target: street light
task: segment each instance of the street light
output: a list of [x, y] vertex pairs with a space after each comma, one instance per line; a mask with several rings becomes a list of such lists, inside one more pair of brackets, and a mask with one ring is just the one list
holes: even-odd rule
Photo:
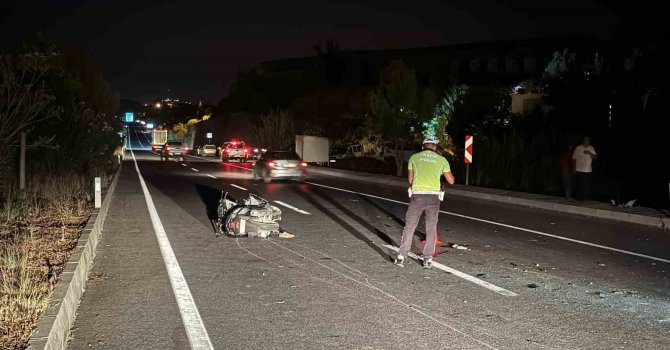
[[162, 103], [158, 102], [155, 104], [155, 108], [160, 109], [161, 108], [161, 104]]

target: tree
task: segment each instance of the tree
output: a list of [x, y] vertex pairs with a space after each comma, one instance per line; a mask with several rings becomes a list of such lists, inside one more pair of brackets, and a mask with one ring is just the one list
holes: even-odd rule
[[375, 91], [370, 94], [370, 106], [373, 113], [378, 119], [383, 137], [394, 142], [396, 171], [398, 176], [402, 175], [402, 166], [404, 159], [399, 156], [404, 149], [405, 140], [416, 138], [411, 127], [421, 118], [418, 113], [420, 108], [420, 100], [417, 93], [418, 89], [416, 77], [414, 71], [406, 65], [399, 58], [389, 64], [381, 73], [380, 82]]
[[295, 128], [292, 115], [285, 111], [275, 110], [263, 116], [261, 116], [259, 125], [255, 126], [254, 129], [257, 139], [261, 146], [271, 149], [280, 149], [288, 147], [293, 139], [295, 134]]
[[178, 123], [173, 126], [173, 131], [179, 138], [179, 139], [183, 140], [188, 132], [189, 128], [187, 124], [182, 123]]
[[344, 73], [344, 61], [340, 58], [338, 44], [333, 40], [327, 40], [323, 46], [320, 44], [314, 46], [317, 56], [321, 61], [322, 69], [326, 83], [331, 84], [339, 83], [341, 80]]
[[26, 133], [31, 126], [58, 115], [58, 109], [50, 103], [55, 99], [45, 86], [44, 76], [52, 69], [52, 62], [56, 54], [52, 52], [45, 53], [37, 52], [30, 52], [13, 56], [0, 56], [0, 150], [6, 149], [8, 145], [17, 141], [16, 137], [20, 135], [21, 152], [20, 161], [20, 189], [25, 189], [25, 169]]
[[449, 154], [453, 156], [455, 153], [455, 146], [452, 139], [448, 136], [447, 129], [450, 121], [454, 116], [455, 108], [457, 104], [461, 102], [461, 96], [465, 93], [463, 89], [457, 86], [453, 86], [447, 90], [434, 109], [433, 114], [434, 116], [428, 121], [423, 123], [424, 131], [423, 133], [425, 137], [437, 137], [439, 141], [439, 148], [446, 151]]

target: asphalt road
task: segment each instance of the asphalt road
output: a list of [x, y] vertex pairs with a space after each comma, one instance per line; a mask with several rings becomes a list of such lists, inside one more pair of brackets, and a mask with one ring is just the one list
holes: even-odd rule
[[[132, 157], [127, 157], [102, 238], [92, 273], [100, 279], [89, 282], [79, 313], [69, 348], [139, 348], [146, 349], [189, 348], [188, 335], [205, 331], [214, 349], [304, 349], [327, 348], [370, 349], [442, 348], [457, 349], [669, 349], [670, 332], [670, 263], [670, 235], [652, 228], [495, 203], [453, 197], [444, 199], [438, 228], [442, 242], [466, 246], [467, 250], [440, 246], [435, 262], [452, 269], [450, 274], [437, 267], [427, 272], [415, 260], [402, 269], [389, 262], [402, 230], [407, 197], [403, 189], [319, 176], [297, 181], [267, 183], [252, 181], [248, 164], [222, 164], [216, 160], [188, 157], [184, 162], [160, 161], [156, 155], [138, 150], [135, 157], [201, 322], [190, 322], [176, 301], [185, 299], [171, 280], [157, 239]], [[222, 190], [239, 199], [252, 191], [270, 200], [283, 211], [282, 227], [296, 236], [292, 239], [238, 239], [215, 236], [212, 221]], [[417, 239], [413, 250], [419, 253], [421, 244]]]

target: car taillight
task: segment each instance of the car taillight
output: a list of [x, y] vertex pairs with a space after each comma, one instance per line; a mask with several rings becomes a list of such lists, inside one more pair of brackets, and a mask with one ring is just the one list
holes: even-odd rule
[[271, 168], [275, 167], [276, 163], [273, 161], [268, 161], [267, 164], [268, 167]]
[[170, 147], [168, 146], [167, 146], [164, 148], [168, 151], [170, 151]]
[[302, 167], [307, 167], [307, 163], [305, 162], [301, 162], [300, 165]]
[[186, 151], [189, 149], [188, 146], [184, 145], [183, 150]]
[[226, 153], [231, 153], [231, 149], [226, 149], [226, 151], [225, 149]]
[[249, 150], [245, 148], [243, 151], [245, 152], [243, 153], [248, 153]]

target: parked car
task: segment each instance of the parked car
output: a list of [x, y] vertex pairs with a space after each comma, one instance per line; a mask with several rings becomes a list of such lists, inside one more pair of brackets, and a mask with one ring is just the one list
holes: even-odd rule
[[217, 150], [216, 146], [211, 144], [209, 144], [202, 146], [202, 148], [200, 150], [200, 155], [204, 157], [209, 157], [207, 156], [216, 157], [217, 155]]
[[329, 162], [333, 163], [339, 160], [352, 157], [358, 157], [362, 156], [362, 147], [358, 144], [354, 144], [347, 146], [335, 146], [331, 151], [329, 157]]
[[188, 154], [188, 146], [184, 144], [180, 141], [168, 141], [162, 146], [160, 154], [162, 162], [168, 159], [178, 159], [183, 162], [183, 156]]
[[305, 176], [306, 172], [307, 163], [302, 161], [295, 152], [289, 151], [266, 151], [254, 165], [253, 170], [253, 176], [255, 180], [263, 179], [268, 184], [272, 179], [287, 178], [299, 178]]

